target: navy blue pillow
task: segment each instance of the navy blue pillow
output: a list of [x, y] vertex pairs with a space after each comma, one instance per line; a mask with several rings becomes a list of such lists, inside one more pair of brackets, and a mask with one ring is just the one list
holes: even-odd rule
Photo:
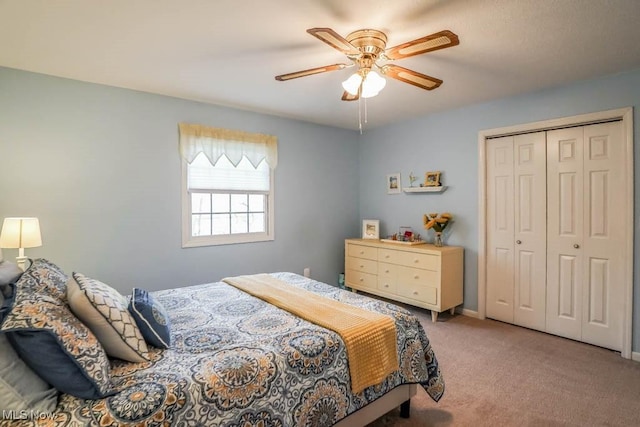
[[134, 318], [146, 342], [151, 345], [160, 348], [167, 349], [170, 345], [170, 323], [169, 318], [163, 306], [150, 294], [145, 289], [134, 288], [130, 304], [129, 305], [129, 310]]

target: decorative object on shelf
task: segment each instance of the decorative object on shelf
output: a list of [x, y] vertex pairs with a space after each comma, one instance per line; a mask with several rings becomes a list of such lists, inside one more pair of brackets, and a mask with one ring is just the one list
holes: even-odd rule
[[449, 213], [443, 213], [439, 215], [436, 213], [430, 213], [424, 215], [423, 219], [424, 227], [426, 230], [433, 228], [435, 232], [435, 236], [434, 245], [438, 247], [443, 247], [442, 234], [444, 230], [452, 220], [453, 216]]
[[389, 236], [385, 239], [380, 239], [388, 242], [393, 242], [409, 244], [420, 244], [424, 243], [419, 233], [414, 233], [411, 227], [407, 226], [402, 226], [399, 228], [399, 232]]
[[394, 236], [389, 236], [389, 238], [380, 239], [381, 242], [390, 243], [409, 246], [420, 245], [426, 244], [426, 241], [422, 240], [407, 241], [403, 241], [395, 239], [393, 239]]
[[390, 194], [397, 194], [401, 193], [401, 177], [400, 173], [393, 173], [395, 174], [391, 174], [387, 175], [387, 193]]
[[0, 236], [0, 248], [15, 248], [19, 249], [19, 255], [16, 259], [17, 265], [24, 271], [27, 258], [24, 254], [24, 249], [38, 247], [42, 246], [40, 227], [38, 218], [29, 218], [22, 217], [18, 218], [5, 218]]
[[405, 241], [411, 241], [413, 238], [413, 231], [411, 227], [407, 226], [399, 226], [399, 231], [396, 237], [396, 240]]
[[379, 240], [379, 220], [363, 219], [362, 234], [362, 239], [374, 239]]
[[440, 179], [441, 172], [439, 171], [435, 171], [431, 172], [426, 172], [425, 174], [425, 178], [424, 187], [437, 187], [441, 186]]
[[413, 171], [412, 173], [411, 171], [409, 175], [410, 187], [412, 187], [414, 186], [414, 182], [419, 178], [417, 176], [413, 175]]

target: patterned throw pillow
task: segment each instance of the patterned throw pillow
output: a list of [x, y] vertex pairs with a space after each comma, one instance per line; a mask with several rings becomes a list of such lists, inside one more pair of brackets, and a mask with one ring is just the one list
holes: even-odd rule
[[170, 325], [169, 318], [163, 306], [153, 296], [143, 289], [134, 288], [132, 298], [129, 305], [129, 309], [142, 333], [146, 342], [156, 347], [166, 349], [170, 347]]
[[[9, 411], [18, 411], [51, 412], [56, 408], [58, 392], [39, 377], [23, 362], [15, 352], [4, 334], [0, 333], [0, 419], [10, 415]], [[0, 307], [3, 307], [4, 297], [0, 292]]]
[[60, 391], [85, 399], [97, 399], [112, 394], [112, 387], [110, 381], [110, 367], [107, 355], [95, 336], [70, 310], [66, 302], [66, 288], [67, 276], [55, 265], [44, 259], [36, 259], [13, 286], [13, 303], [8, 312], [3, 313], [4, 320], [0, 328], [5, 334], [22, 360], [39, 376]]
[[73, 277], [67, 282], [67, 295], [71, 309], [89, 328], [97, 337], [108, 355], [131, 362], [144, 362], [148, 360], [148, 347], [135, 321], [127, 309], [127, 300], [118, 291], [106, 284], [78, 273], [73, 272]]

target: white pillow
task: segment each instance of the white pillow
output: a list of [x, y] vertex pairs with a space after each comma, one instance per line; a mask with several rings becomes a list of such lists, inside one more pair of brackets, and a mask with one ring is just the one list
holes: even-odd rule
[[128, 301], [115, 289], [99, 281], [74, 272], [67, 284], [67, 297], [69, 305], [72, 311], [96, 336], [109, 356], [132, 362], [144, 362], [148, 360], [148, 347], [134, 319], [128, 310]]
[[[34, 413], [51, 412], [56, 409], [58, 392], [37, 375], [21, 360], [12, 347], [4, 334], [0, 333], [0, 420], [6, 416], [11, 417], [11, 413], [16, 414], [20, 411], [34, 411]], [[2, 293], [0, 293], [0, 307], [4, 300]]]

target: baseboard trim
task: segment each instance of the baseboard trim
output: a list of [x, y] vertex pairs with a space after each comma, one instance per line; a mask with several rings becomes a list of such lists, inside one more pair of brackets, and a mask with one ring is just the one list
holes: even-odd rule
[[465, 316], [476, 318], [479, 318], [478, 312], [473, 310], [463, 308], [462, 310], [462, 314]]
[[[478, 311], [463, 308], [461, 309], [459, 308], [455, 311], [462, 314], [462, 315], [474, 318], [479, 318]], [[640, 352], [632, 352], [631, 355], [631, 360], [638, 362], [640, 362]]]

